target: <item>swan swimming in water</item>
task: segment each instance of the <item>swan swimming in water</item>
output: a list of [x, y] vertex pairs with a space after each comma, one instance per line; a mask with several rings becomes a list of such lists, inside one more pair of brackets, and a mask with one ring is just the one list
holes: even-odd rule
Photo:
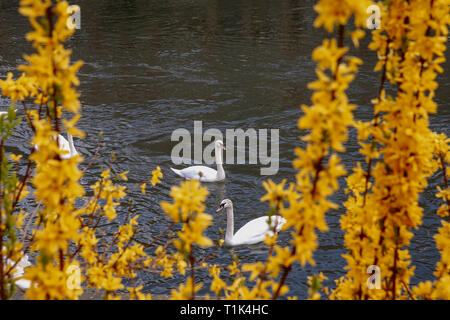
[[[28, 261], [28, 257], [29, 256], [25, 255], [24, 256], [19, 262], [16, 266], [16, 271], [13, 275], [14, 280], [15, 279], [21, 277], [24, 275], [24, 268], [25, 268], [31, 265], [32, 264]], [[22, 289], [29, 289], [30, 287], [30, 280], [23, 279], [15, 280], [15, 284]]]
[[222, 153], [222, 149], [226, 150], [225, 146], [221, 140], [215, 140], [215, 157], [217, 168], [217, 170], [204, 166], [193, 166], [180, 170], [175, 169], [171, 168], [176, 174], [188, 180], [198, 180], [204, 182], [210, 182], [221, 181], [225, 179], [225, 173], [223, 168]]
[[[59, 149], [63, 151], [68, 151], [65, 153], [60, 155], [61, 160], [62, 159], [69, 159], [73, 157], [78, 154], [77, 150], [75, 148], [72, 135], [69, 133], [67, 133], [68, 139], [67, 141], [61, 134], [58, 134], [58, 143]], [[35, 150], [38, 150], [38, 146], [36, 145], [34, 146]]]
[[[9, 114], [8, 113], [8, 111], [0, 111], [0, 116], [5, 115]], [[13, 110], [16, 112], [17, 112], [17, 109]]]
[[69, 133], [67, 133], [68, 140], [67, 140], [60, 134], [58, 134], [58, 143], [60, 150], [66, 151], [68, 152], [59, 156], [63, 159], [69, 159], [73, 157], [78, 154], [78, 153], [75, 148], [72, 135]]
[[[234, 234], [234, 220], [233, 205], [231, 200], [225, 198], [221, 203], [216, 212], [220, 212], [225, 209], [227, 216], [227, 225], [225, 239], [225, 245], [228, 246], [248, 245], [255, 244], [264, 240], [267, 234], [272, 236], [274, 228], [277, 233], [280, 231], [282, 226], [286, 221], [283, 217], [276, 215], [270, 216], [265, 216], [249, 221]], [[269, 224], [269, 217], [270, 219], [270, 227]]]
[[[68, 140], [67, 140], [60, 134], [58, 134], [58, 143], [60, 150], [66, 151], [68, 152], [60, 156], [63, 159], [69, 159], [78, 154], [77, 150], [75, 148], [73, 141], [73, 136], [69, 133], [67, 133]], [[0, 117], [8, 114], [8, 111], [0, 111]], [[38, 150], [38, 146], [35, 146], [35, 149]], [[17, 109], [15, 109], [15, 112], [17, 112]]]
[[[13, 280], [23, 276], [24, 274], [24, 269], [29, 266], [31, 265], [31, 264], [28, 259], [28, 255], [25, 254], [19, 261], [16, 265], [15, 267], [15, 271], [12, 275]], [[30, 288], [30, 280], [22, 279], [18, 279], [20, 280], [15, 280], [15, 285], [25, 290]], [[15, 263], [15, 262], [9, 259], [7, 259], [7, 264], [5, 264], [9, 267], [12, 267]]]

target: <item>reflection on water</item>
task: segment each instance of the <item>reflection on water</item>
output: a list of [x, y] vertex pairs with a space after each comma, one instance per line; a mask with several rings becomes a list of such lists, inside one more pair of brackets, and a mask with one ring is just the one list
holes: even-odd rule
[[[181, 181], [169, 170], [171, 150], [176, 143], [170, 141], [172, 130], [185, 127], [192, 132], [194, 120], [203, 120], [203, 129], [216, 128], [223, 132], [227, 129], [272, 128], [280, 130], [280, 169], [277, 175], [270, 177], [277, 182], [284, 178], [293, 182], [293, 148], [298, 145], [300, 132], [296, 128], [301, 103], [309, 103], [311, 94], [305, 85], [316, 78], [311, 53], [325, 35], [311, 26], [316, 14], [311, 10], [314, 1], [295, 0], [262, 1], [250, 0], [236, 1], [184, 0], [152, 1], [142, 0], [100, 1], [73, 1], [81, 6], [81, 29], [69, 40], [68, 45], [73, 51], [73, 60], [83, 59], [84, 64], [79, 73], [83, 116], [80, 126], [88, 136], [84, 139], [75, 141], [76, 148], [88, 160], [96, 151], [98, 134], [102, 131], [106, 145], [100, 149], [101, 163], [91, 167], [81, 182], [87, 187], [99, 174], [101, 165], [107, 164], [111, 151], [117, 154], [114, 171], [130, 170], [128, 185], [134, 185], [159, 165], [164, 173], [163, 183], [144, 197], [134, 188], [130, 195], [136, 200], [135, 211], [140, 214], [143, 241], [147, 241], [161, 232], [170, 223], [160, 210], [159, 201], [169, 200], [170, 186]], [[221, 199], [228, 198], [234, 202], [236, 228], [266, 212], [268, 204], [259, 202], [264, 193], [261, 182], [269, 177], [260, 176], [260, 165], [225, 165], [227, 179], [225, 183], [207, 184], [210, 193], [206, 211], [214, 216], [214, 224], [207, 233], [215, 241], [226, 226], [226, 216], [214, 213]], [[343, 239], [339, 223], [342, 208], [327, 215], [329, 231], [320, 235], [320, 246], [314, 255], [317, 266], [295, 267], [288, 279], [290, 294], [306, 298], [306, 276], [322, 270], [330, 279], [325, 285], [333, 286], [332, 280], [343, 274]], [[435, 214], [439, 201], [432, 196], [439, 179], [436, 175], [421, 199], [425, 211], [422, 228], [417, 232], [411, 246], [414, 263], [417, 267], [415, 281], [431, 278], [438, 255], [432, 237], [440, 223]], [[21, 54], [32, 50], [23, 37], [30, 29], [26, 20], [17, 13], [17, 8], [0, 1], [0, 20], [2, 24], [0, 56], [0, 77], [4, 78], [18, 64], [24, 62]], [[353, 53], [365, 58], [365, 63], [348, 92], [350, 99], [359, 106], [355, 113], [356, 118], [366, 120], [372, 117], [371, 99], [376, 95], [378, 76], [372, 72], [376, 57], [368, 50], [366, 41]], [[449, 134], [450, 107], [448, 62], [444, 67], [447, 71], [440, 76], [436, 100], [439, 105], [439, 116], [432, 117], [430, 126], [435, 130]], [[212, 262], [228, 264], [236, 253], [243, 263], [265, 259], [267, 253], [263, 244], [231, 249], [220, 248]], [[169, 280], [146, 274], [139, 279], [154, 294], [163, 293], [180, 281], [179, 276]], [[29, 153], [27, 142], [32, 132], [22, 123], [7, 147], [10, 152]], [[343, 158], [347, 168], [351, 168], [353, 161], [360, 159], [353, 131]], [[341, 191], [332, 198], [339, 204], [345, 199], [345, 194]], [[280, 235], [280, 241], [286, 245], [289, 235], [285, 232]], [[0, 109], [5, 109], [9, 102], [2, 98]]]

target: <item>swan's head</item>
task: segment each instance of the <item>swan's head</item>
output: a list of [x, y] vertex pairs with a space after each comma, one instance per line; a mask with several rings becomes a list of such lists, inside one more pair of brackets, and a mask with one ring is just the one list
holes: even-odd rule
[[228, 199], [224, 199], [220, 204], [221, 205], [217, 208], [216, 212], [220, 212], [225, 208], [231, 208], [232, 206], [232, 201]]
[[215, 143], [215, 147], [218, 148], [223, 148], [221, 149], [226, 150], [226, 146], [225, 148], [224, 144], [222, 140], [216, 140]]

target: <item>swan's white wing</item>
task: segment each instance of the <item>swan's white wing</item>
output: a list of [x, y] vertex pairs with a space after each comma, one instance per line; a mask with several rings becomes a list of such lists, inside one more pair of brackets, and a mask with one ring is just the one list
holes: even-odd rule
[[236, 245], [241, 244], [254, 244], [260, 242], [264, 240], [266, 234], [273, 235], [273, 227], [277, 224], [276, 230], [278, 233], [281, 228], [281, 226], [285, 223], [285, 219], [279, 216], [271, 216], [271, 224], [270, 228], [268, 222], [269, 216], [264, 216], [259, 218], [252, 220], [245, 224], [242, 228], [237, 231], [233, 237], [232, 243]]
[[59, 134], [58, 137], [58, 143], [60, 150], [65, 151], [67, 151], [67, 153], [62, 154], [61, 157], [63, 159], [68, 159], [72, 157], [70, 153], [70, 147], [69, 143], [63, 136]]
[[[70, 145], [68, 141], [60, 134], [58, 136], [58, 145], [61, 151], [67, 151], [67, 153], [62, 154], [60, 157], [63, 159], [69, 159], [73, 156], [79, 153], [77, 153], [76, 149], [75, 152], [72, 156], [71, 154], [70, 151]], [[37, 151], [39, 150], [37, 145], [34, 145], [34, 149]]]
[[[16, 267], [17, 271], [14, 273], [13, 277], [16, 278], [22, 277], [25, 273], [24, 268], [29, 266], [32, 264], [28, 261], [28, 257], [26, 254], [19, 262]], [[30, 280], [22, 279], [18, 279], [20, 280], [15, 280], [15, 285], [25, 290], [30, 288], [31, 281]]]
[[215, 181], [217, 176], [217, 172], [216, 170], [209, 167], [203, 166], [193, 166], [180, 170], [172, 169], [175, 173], [184, 178], [188, 180], [197, 180], [207, 182], [211, 181]]
[[[16, 265], [14, 269], [13, 278], [18, 278], [23, 276], [25, 271], [24, 272], [24, 268], [25, 268], [31, 265], [31, 264], [28, 259], [28, 255], [24, 255], [21, 259]], [[29, 289], [30, 287], [30, 281], [25, 279], [20, 279], [15, 281], [15, 284], [19, 287], [23, 289]], [[9, 259], [7, 261], [8, 266], [9, 265], [13, 265], [15, 263]]]
[[21, 280], [16, 280], [15, 283], [16, 286], [20, 287], [20, 288], [25, 290], [30, 288], [31, 281], [29, 280], [23, 279], [19, 279]]
[[31, 264], [28, 259], [28, 255], [25, 254], [21, 259], [18, 264], [20, 267], [25, 268], [29, 266], [31, 266]]

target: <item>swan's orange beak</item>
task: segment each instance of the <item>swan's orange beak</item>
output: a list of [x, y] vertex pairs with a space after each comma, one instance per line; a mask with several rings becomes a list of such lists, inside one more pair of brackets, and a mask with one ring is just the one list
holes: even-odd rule
[[226, 150], [226, 147], [224, 146], [222, 146], [223, 150]]

